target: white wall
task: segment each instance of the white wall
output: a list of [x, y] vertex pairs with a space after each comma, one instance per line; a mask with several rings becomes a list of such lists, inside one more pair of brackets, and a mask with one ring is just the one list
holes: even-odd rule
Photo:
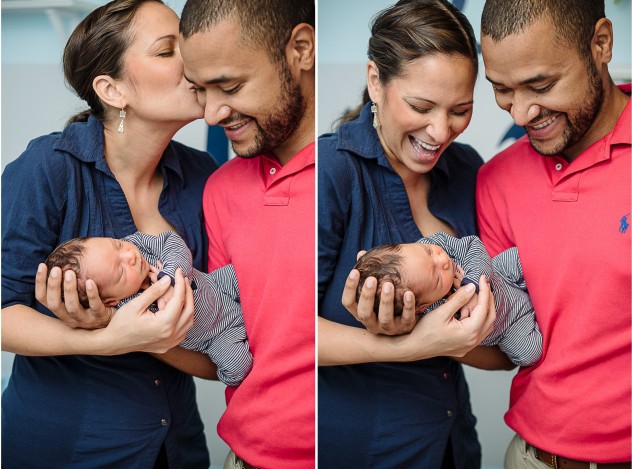
[[[18, 12], [6, 9], [3, 0], [2, 22], [1, 113], [1, 161], [3, 170], [6, 164], [20, 155], [30, 140], [38, 136], [62, 129], [67, 119], [77, 112], [84, 110], [87, 106], [65, 86], [61, 69], [61, 58], [66, 39], [53, 25], [42, 9]], [[201, 412], [213, 467], [221, 467], [228, 450], [227, 446], [216, 434], [216, 424], [225, 408], [224, 391], [225, 386], [219, 382], [211, 382], [196, 379], [198, 405]], [[174, 138], [197, 149], [206, 149], [206, 124], [200, 120], [186, 126]], [[13, 360], [13, 354], [2, 352], [1, 370], [3, 385], [8, 378]], [[76, 16], [63, 13], [61, 18], [67, 34], [86, 12], [78, 12]], [[184, 0], [165, 2], [179, 14], [184, 4]], [[107, 2], [94, 1], [95, 7]]]
[[[332, 123], [342, 115], [344, 110], [360, 103], [365, 84], [365, 72], [370, 20], [374, 14], [395, 2], [394, 0], [318, 0], [318, 99], [317, 134], [330, 132]], [[477, 429], [483, 452], [483, 465], [487, 468], [502, 468], [504, 451], [513, 433], [504, 423], [503, 416], [508, 407], [510, 384], [515, 372], [486, 372], [466, 367], [466, 374], [470, 388], [473, 410], [478, 419]], [[469, 127], [457, 141], [471, 144], [486, 161], [513, 141], [508, 140], [501, 144], [501, 138], [512, 125], [512, 121], [507, 113], [499, 109], [495, 103], [491, 87], [484, 77], [484, 65], [480, 56], [480, 72], [474, 95], [475, 104], [473, 118]], [[613, 21], [615, 34], [614, 58], [610, 68], [613, 75], [620, 81], [630, 81], [631, 44], [630, 39], [630, 1], [622, 1], [616, 5], [612, 0], [606, 0], [607, 16]], [[484, 2], [479, 0], [465, 0], [463, 11], [471, 22], [478, 39], [480, 35], [480, 18]]]

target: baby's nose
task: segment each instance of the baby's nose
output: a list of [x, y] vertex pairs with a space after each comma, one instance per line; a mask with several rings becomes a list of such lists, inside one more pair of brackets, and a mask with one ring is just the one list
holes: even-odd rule
[[449, 270], [450, 267], [452, 262], [450, 258], [447, 254], [448, 253], [443, 252], [441, 257], [442, 267], [445, 270]]

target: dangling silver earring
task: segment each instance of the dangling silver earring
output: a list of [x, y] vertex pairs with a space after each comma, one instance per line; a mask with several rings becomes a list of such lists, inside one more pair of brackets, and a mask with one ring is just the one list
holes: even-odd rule
[[119, 113], [120, 121], [118, 129], [118, 133], [123, 134], [125, 130], [124, 125], [124, 123], [126, 115], [126, 111], [122, 108]]
[[377, 130], [380, 126], [381, 125], [378, 118], [377, 114], [378, 108], [377, 110], [377, 105], [374, 103], [372, 103], [371, 107], [371, 111], [373, 114], [373, 127]]

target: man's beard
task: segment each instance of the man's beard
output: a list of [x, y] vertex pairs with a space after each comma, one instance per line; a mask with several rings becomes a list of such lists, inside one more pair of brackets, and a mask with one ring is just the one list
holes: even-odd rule
[[[567, 112], [564, 115], [567, 121], [563, 131], [562, 135], [552, 148], [547, 149], [543, 148], [539, 141], [529, 137], [531, 144], [535, 151], [545, 156], [551, 156], [560, 154], [580, 141], [588, 131], [594, 122], [603, 104], [604, 94], [601, 78], [597, 72], [595, 65], [591, 62], [588, 66], [589, 81], [588, 86], [588, 91], [585, 102], [578, 112], [571, 117]], [[537, 120], [542, 120], [556, 113], [550, 112], [536, 117]]]
[[281, 83], [281, 100], [266, 119], [261, 122], [255, 121], [257, 131], [252, 144], [246, 149], [238, 153], [233, 142], [233, 149], [241, 158], [253, 158], [259, 155], [272, 152], [276, 148], [286, 142], [292, 135], [301, 122], [305, 111], [305, 100], [301, 93], [300, 86], [293, 78], [287, 64], [283, 63], [280, 75]]

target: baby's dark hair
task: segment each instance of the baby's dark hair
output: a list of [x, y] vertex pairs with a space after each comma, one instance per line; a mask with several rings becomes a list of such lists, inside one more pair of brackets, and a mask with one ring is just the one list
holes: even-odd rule
[[[88, 237], [81, 237], [68, 240], [61, 244], [49, 255], [45, 261], [49, 275], [53, 267], [59, 267], [62, 271], [62, 275], [67, 271], [71, 270], [76, 274], [77, 282], [77, 290], [81, 304], [85, 308], [89, 307], [89, 303], [85, 287], [85, 281], [82, 279], [80, 262], [84, 254], [85, 246]], [[62, 300], [63, 298], [63, 288], [62, 290]]]
[[358, 287], [356, 293], [356, 300], [359, 300], [362, 287], [367, 278], [371, 276], [377, 278], [377, 289], [374, 304], [374, 313], [378, 314], [380, 301], [381, 297], [382, 287], [385, 282], [391, 282], [395, 288], [394, 303], [394, 316], [401, 316], [403, 311], [403, 298], [405, 291], [403, 288], [399, 288], [402, 284], [401, 270], [403, 257], [401, 253], [402, 244], [386, 244], [369, 250], [359, 259], [354, 267], [360, 272], [360, 277]]

